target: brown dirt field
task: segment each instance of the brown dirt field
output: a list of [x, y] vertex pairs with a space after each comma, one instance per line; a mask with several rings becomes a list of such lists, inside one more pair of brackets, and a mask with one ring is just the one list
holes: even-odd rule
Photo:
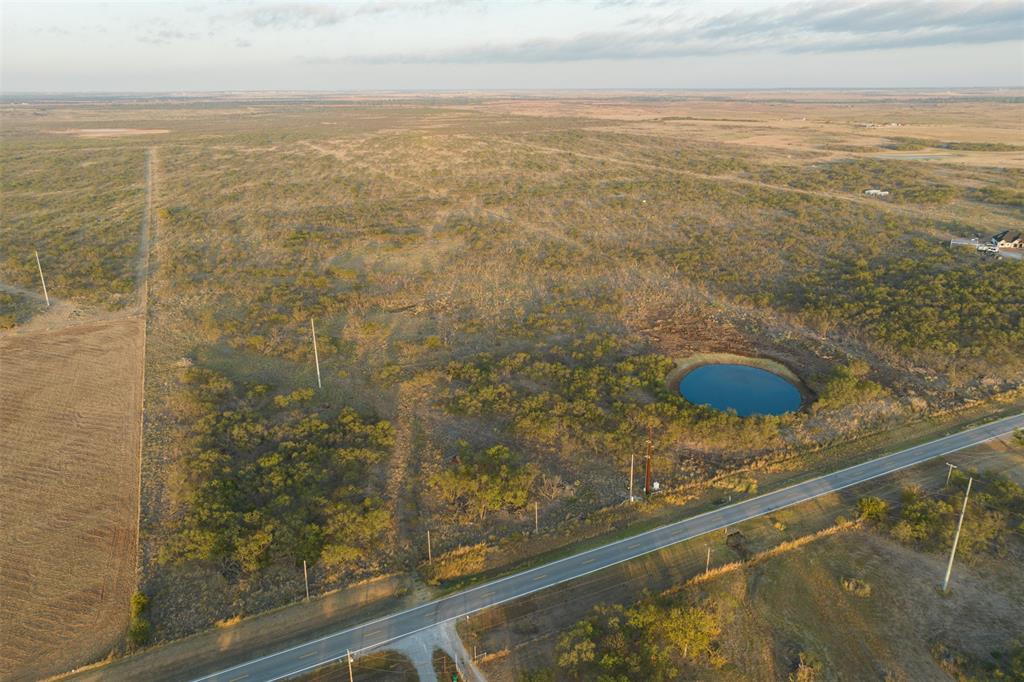
[[144, 337], [144, 319], [132, 317], [82, 324], [51, 332], [24, 333], [0, 338], [0, 443], [0, 498], [3, 502], [0, 565], [0, 677], [7, 679], [37, 679], [101, 658], [119, 645], [128, 620], [128, 602], [136, 584], [137, 529]]

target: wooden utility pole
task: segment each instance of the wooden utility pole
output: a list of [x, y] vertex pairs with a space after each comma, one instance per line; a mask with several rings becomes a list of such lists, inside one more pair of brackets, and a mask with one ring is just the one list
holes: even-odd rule
[[960, 516], [958, 522], [954, 538], [950, 556], [946, 571], [942, 589], [943, 593], [947, 593], [956, 550], [966, 510], [968, 499], [970, 492], [973, 478], [969, 478], [969, 480]]
[[44, 295], [45, 302], [47, 307], [49, 307], [50, 303], [41, 265], [37, 249], [34, 253], [35, 253], [35, 257]]
[[705, 574], [709, 573], [711, 553], [711, 548], [709, 544], [707, 547], [707, 552], [706, 565]]
[[431, 536], [429, 528], [426, 533], [427, 539], [428, 559], [428, 563], [432, 563], [432, 557]]
[[958, 469], [957, 465], [951, 463], [945, 462], [946, 466], [948, 467], [947, 478], [945, 484], [948, 487], [953, 469]]
[[346, 659], [347, 659], [350, 682], [354, 682], [353, 668], [352, 667], [353, 659], [351, 655], [350, 650], [346, 650]]
[[322, 388], [320, 368], [319, 365], [318, 350], [317, 346], [315, 326], [313, 318], [309, 321], [311, 322], [312, 336], [314, 353], [316, 369], [318, 388]]
[[648, 437], [646, 442], [647, 448], [645, 457], [646, 463], [645, 481], [644, 490], [645, 497], [650, 495], [652, 484], [652, 462], [651, 464], [653, 442], [652, 437], [652, 430], [650, 426], [648, 428]]
[[305, 590], [306, 600], [308, 601], [310, 597], [309, 591], [308, 576], [307, 561], [303, 560], [304, 581], [305, 585]]
[[539, 532], [539, 504], [535, 501], [534, 505], [535, 527], [535, 534]]

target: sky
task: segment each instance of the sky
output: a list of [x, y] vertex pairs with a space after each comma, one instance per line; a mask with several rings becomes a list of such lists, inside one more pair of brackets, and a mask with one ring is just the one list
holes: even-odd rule
[[169, 92], [268, 90], [427, 90], [751, 88], [1024, 87], [1024, 5], [1023, 1], [861, 0], [814, 1], [596, 0], [578, 2], [461, 0], [350, 2], [12, 2], [0, 0], [0, 90], [6, 92]]

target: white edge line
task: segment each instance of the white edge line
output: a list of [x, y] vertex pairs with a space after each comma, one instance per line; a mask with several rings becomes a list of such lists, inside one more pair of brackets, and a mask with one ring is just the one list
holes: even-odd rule
[[[923, 443], [902, 450], [809, 479], [724, 507], [714, 509], [594, 548], [457, 592], [397, 613], [391, 614], [270, 654], [194, 679], [191, 682], [202, 682], [250, 665], [365, 628], [370, 625], [411, 613], [459, 597], [464, 597], [475, 591], [546, 568], [655, 533], [663, 532], [680, 524], [686, 524], [707, 515], [750, 504], [757, 500], [777, 495], [787, 490], [851, 471], [864, 466], [885, 461], [919, 448], [934, 445], [950, 439], [983, 431], [1004, 422], [1024, 417], [1021, 413]], [[1012, 427], [1010, 430], [988, 435], [984, 438], [882, 472], [781, 506], [692, 535], [678, 538], [664, 545], [593, 569], [463, 613], [442, 623], [514, 600], [634, 559], [670, 546], [770, 512], [804, 502], [908, 468], [943, 455], [947, 455], [983, 442], [1007, 435], [1020, 427]], [[438, 624], [433, 624], [357, 650], [353, 653], [380, 647], [394, 640], [409, 636]], [[293, 676], [312, 668], [305, 668], [266, 681], [271, 682]], [[320, 667], [339, 657], [333, 657], [311, 667]]]

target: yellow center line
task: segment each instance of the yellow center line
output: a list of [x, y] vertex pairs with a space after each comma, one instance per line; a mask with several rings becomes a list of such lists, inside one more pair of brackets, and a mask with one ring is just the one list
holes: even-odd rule
[[533, 578], [533, 581], [538, 581], [546, 577], [546, 574], [542, 574]]
[[585, 565], [593, 563], [597, 560], [593, 558], [590, 558], [585, 560], [582, 563], [582, 565]]
[[298, 658], [303, 659], [316, 655], [317, 652], [314, 650], [300, 656]]
[[627, 549], [634, 549], [641, 546], [642, 543], [638, 542], [627, 546]]
[[379, 628], [374, 630], [366, 632], [366, 636], [372, 636], [380, 633], [384, 630]]
[[233, 677], [235, 678], [230, 678], [229, 682], [236, 682], [240, 680], [244, 679], [248, 677], [247, 673], [239, 676]]

